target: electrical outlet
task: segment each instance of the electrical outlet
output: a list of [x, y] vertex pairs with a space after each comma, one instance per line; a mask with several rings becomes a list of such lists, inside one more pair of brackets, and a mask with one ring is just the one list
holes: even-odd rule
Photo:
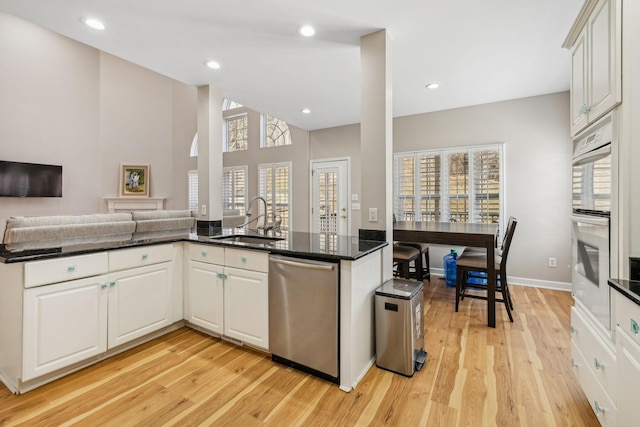
[[552, 268], [555, 268], [557, 266], [557, 262], [555, 257], [549, 257], [548, 262], [548, 266]]
[[201, 215], [206, 215], [207, 213], [207, 206], [203, 204], [202, 206], [201, 204]]
[[369, 221], [372, 222], [377, 222], [377, 208], [369, 208]]

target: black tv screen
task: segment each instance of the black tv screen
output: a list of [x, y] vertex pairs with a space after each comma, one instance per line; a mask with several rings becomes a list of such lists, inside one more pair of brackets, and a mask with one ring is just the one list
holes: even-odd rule
[[7, 161], [0, 161], [0, 197], [62, 197], [62, 166], [26, 163]]

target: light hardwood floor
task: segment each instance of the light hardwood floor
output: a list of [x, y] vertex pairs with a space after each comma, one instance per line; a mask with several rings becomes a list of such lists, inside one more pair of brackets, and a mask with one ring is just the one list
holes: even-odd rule
[[56, 426], [67, 425], [94, 426], [212, 425], [337, 426], [598, 426], [598, 422], [570, 369], [570, 341], [569, 332], [571, 295], [567, 292], [512, 286], [515, 308], [514, 323], [510, 323], [501, 304], [497, 305], [497, 328], [486, 327], [486, 302], [465, 298], [458, 313], [453, 313], [454, 289], [445, 287], [443, 280], [425, 284], [425, 349], [429, 352], [426, 366], [411, 379], [373, 367], [354, 391], [345, 394], [335, 385], [272, 362], [267, 355], [184, 328], [23, 395], [13, 395], [0, 384], [0, 425]]

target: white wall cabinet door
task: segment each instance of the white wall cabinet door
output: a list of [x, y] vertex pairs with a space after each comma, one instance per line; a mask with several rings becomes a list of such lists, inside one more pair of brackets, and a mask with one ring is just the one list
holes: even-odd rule
[[106, 274], [94, 277], [27, 289], [24, 291], [23, 370], [22, 380], [26, 381], [68, 366], [104, 352], [107, 348], [107, 305], [108, 295]]
[[226, 336], [243, 341], [248, 344], [267, 350], [269, 346], [268, 335], [269, 328], [268, 303], [268, 273], [225, 267], [224, 312], [224, 328]]
[[108, 348], [110, 349], [169, 325], [172, 323], [171, 285], [173, 262], [167, 262], [109, 274], [108, 328]]
[[622, 96], [621, 73], [621, 0], [599, 0], [595, 6], [583, 30], [576, 40], [571, 51], [572, 57], [571, 88], [571, 134], [575, 135], [619, 104]]
[[186, 318], [189, 322], [202, 327], [209, 331], [224, 335], [224, 281], [223, 277], [224, 267], [220, 265], [210, 264], [202, 262], [190, 260], [188, 273]]

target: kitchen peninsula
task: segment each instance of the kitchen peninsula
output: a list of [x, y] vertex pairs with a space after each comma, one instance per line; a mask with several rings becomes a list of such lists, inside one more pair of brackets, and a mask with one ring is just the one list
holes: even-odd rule
[[[52, 248], [12, 250], [10, 245], [0, 245], [0, 276], [4, 279], [0, 288], [0, 319], [4, 327], [0, 330], [0, 378], [15, 393], [25, 392], [173, 330], [186, 324], [214, 335], [227, 335], [198, 325], [193, 304], [220, 304], [221, 310], [234, 310], [235, 316], [243, 319], [239, 329], [268, 322], [268, 317], [262, 319], [251, 317], [261, 313], [250, 304], [269, 304], [255, 293], [246, 307], [191, 296], [191, 267], [194, 262], [247, 273], [248, 277], [261, 277], [265, 287], [269, 254], [278, 254], [307, 259], [335, 261], [339, 266], [339, 386], [346, 391], [352, 390], [374, 362], [373, 296], [375, 288], [382, 283], [382, 249], [387, 242], [361, 240], [355, 237], [291, 231], [286, 238], [262, 241], [260, 236], [244, 230], [223, 229], [217, 236], [184, 234], [162, 238], [61, 246]], [[254, 341], [231, 335], [232, 340], [268, 352], [268, 336]], [[240, 317], [236, 310], [246, 310]]]

